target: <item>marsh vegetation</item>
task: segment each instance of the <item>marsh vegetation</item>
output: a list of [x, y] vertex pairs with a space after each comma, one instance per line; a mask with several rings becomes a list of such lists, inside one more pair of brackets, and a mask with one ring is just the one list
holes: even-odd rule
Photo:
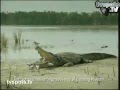
[[7, 52], [8, 44], [8, 39], [4, 33], [2, 33], [1, 36], [1, 51], [3, 52]]

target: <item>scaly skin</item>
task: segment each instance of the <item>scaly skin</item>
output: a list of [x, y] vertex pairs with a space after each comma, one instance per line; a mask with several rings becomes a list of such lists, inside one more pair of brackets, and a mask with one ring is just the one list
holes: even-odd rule
[[51, 67], [66, 66], [71, 66], [76, 64], [85, 63], [90, 63], [96, 60], [101, 60], [107, 58], [116, 58], [116, 56], [110, 54], [102, 53], [94, 53], [80, 54], [67, 52], [56, 54], [54, 54], [50, 52], [48, 52], [42, 49], [42, 48], [38, 46], [37, 45], [35, 49], [39, 52], [37, 53], [42, 57], [41, 59], [42, 63], [40, 64], [34, 64], [34, 66], [39, 65], [39, 68], [43, 68], [48, 67], [46, 68], [53, 66]]

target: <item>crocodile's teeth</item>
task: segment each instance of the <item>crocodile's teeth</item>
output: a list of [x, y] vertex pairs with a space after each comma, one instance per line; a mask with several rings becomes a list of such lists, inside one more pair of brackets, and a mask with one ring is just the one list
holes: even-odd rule
[[46, 61], [45, 56], [42, 60], [43, 63], [47, 62]]

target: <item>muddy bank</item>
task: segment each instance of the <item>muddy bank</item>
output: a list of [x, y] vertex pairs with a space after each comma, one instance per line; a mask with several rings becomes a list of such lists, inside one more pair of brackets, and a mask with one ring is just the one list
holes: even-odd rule
[[[115, 58], [112, 59], [108, 59], [102, 60], [87, 64], [81, 64], [75, 65], [71, 67], [60, 67], [49, 69], [50, 68], [45, 69], [35, 70], [29, 70], [29, 69], [26, 64], [27, 64], [29, 60], [27, 61], [23, 61], [22, 59], [22, 63], [19, 59], [19, 61], [9, 61], [5, 62], [5, 60], [2, 60], [1, 65], [1, 74], [2, 88], [6, 88], [5, 82], [7, 81], [5, 80], [9, 80], [10, 74], [11, 71], [11, 76], [10, 80], [17, 80], [18, 78], [25, 79], [27, 78], [28, 79], [32, 81], [32, 83], [30, 84], [19, 84], [13, 85], [11, 84], [9, 88], [18, 88], [25, 89], [23, 88], [32, 89], [118, 89], [118, 60]], [[31, 62], [33, 62], [32, 60]]]

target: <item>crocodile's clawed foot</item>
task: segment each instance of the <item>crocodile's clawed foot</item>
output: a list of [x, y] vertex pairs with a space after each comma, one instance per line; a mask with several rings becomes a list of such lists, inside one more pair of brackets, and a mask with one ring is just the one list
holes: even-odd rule
[[50, 67], [53, 67], [55, 65], [52, 63], [48, 63], [49, 68]]
[[83, 63], [92, 63], [93, 61], [92, 60], [84, 59], [83, 58]]
[[70, 62], [63, 65], [65, 67], [73, 66], [73, 63]]
[[92, 63], [93, 61], [92, 60], [88, 60], [88, 63]]

